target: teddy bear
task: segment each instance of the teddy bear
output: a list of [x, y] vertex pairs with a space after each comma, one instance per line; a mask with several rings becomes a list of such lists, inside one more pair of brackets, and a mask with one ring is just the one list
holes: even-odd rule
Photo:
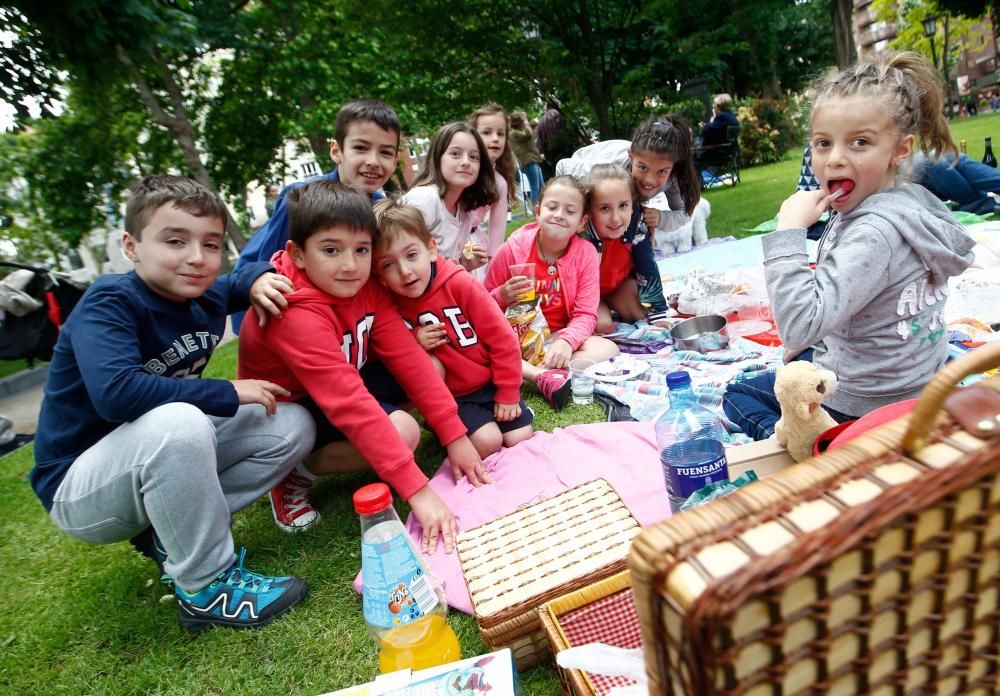
[[778, 443], [786, 448], [793, 460], [798, 462], [813, 456], [813, 443], [819, 435], [838, 423], [821, 406], [822, 400], [836, 390], [837, 380], [833, 372], [818, 368], [810, 361], [794, 361], [777, 368], [774, 391], [781, 408], [781, 417], [774, 426]]

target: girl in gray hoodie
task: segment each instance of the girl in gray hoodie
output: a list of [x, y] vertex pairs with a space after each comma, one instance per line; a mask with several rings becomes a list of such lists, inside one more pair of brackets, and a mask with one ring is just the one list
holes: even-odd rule
[[[938, 76], [926, 60], [912, 52], [882, 55], [822, 78], [814, 87], [811, 139], [813, 167], [821, 189], [796, 192], [780, 206], [777, 231], [762, 237], [766, 283], [775, 321], [786, 351], [785, 360], [808, 359], [838, 375], [839, 387], [823, 405], [840, 422], [861, 416], [878, 407], [917, 396], [947, 358], [947, 331], [943, 317], [949, 278], [964, 271], [972, 263], [974, 243], [941, 202], [921, 186], [903, 181], [911, 162], [917, 136], [921, 150], [957, 153], [942, 112], [943, 95]], [[774, 374], [730, 385], [723, 401], [725, 413], [757, 440], [769, 437], [781, 412], [773, 393]], [[815, 271], [808, 266], [805, 231], [829, 208], [834, 216], [820, 241]]]

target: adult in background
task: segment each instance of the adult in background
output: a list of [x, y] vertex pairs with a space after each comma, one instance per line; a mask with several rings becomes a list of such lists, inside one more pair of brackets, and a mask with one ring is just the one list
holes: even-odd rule
[[545, 180], [555, 175], [555, 165], [561, 159], [570, 156], [575, 146], [569, 137], [563, 121], [558, 100], [552, 98], [547, 101], [546, 110], [539, 120], [536, 132], [536, 140], [539, 150], [543, 157], [542, 168]]
[[519, 111], [511, 114], [510, 124], [509, 141], [521, 170], [528, 180], [532, 205], [537, 205], [541, 188], [543, 183], [543, 177], [541, 165], [543, 158], [535, 142], [535, 136], [527, 120], [525, 112]]
[[727, 129], [731, 126], [738, 130], [740, 126], [738, 119], [732, 112], [733, 100], [729, 93], [716, 94], [713, 100], [713, 119], [703, 126], [701, 134], [702, 140], [702, 147], [721, 145], [727, 142]]

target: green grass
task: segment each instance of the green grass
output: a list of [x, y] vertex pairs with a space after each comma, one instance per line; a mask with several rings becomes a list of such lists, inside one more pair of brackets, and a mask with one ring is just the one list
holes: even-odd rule
[[[377, 674], [377, 650], [365, 630], [359, 598], [350, 587], [359, 566], [359, 523], [349, 500], [355, 489], [376, 479], [370, 474], [333, 476], [322, 479], [312, 494], [325, 519], [317, 528], [301, 535], [287, 535], [275, 528], [268, 505], [261, 501], [234, 516], [233, 534], [237, 544], [248, 546], [248, 567], [266, 572], [293, 573], [307, 579], [312, 587], [308, 601], [286, 618], [260, 631], [242, 632], [214, 630], [192, 640], [178, 627], [176, 604], [171, 600], [160, 603], [165, 589], [154, 581], [155, 567], [126, 544], [89, 546], [58, 531], [34, 496], [26, 480], [34, 453], [29, 445], [0, 461], [0, 564], [5, 574], [0, 586], [0, 693], [173, 694], [315, 694], [370, 680]], [[528, 397], [539, 430], [603, 419], [600, 406], [570, 406], [556, 414], [537, 397]], [[465, 657], [488, 651], [472, 618], [452, 610], [448, 620], [458, 634]], [[558, 694], [562, 691], [550, 662], [521, 674], [526, 694]], [[235, 372], [236, 342], [218, 348], [205, 375], [227, 378]], [[426, 435], [416, 455], [425, 473], [432, 474], [444, 456], [442, 448]], [[405, 519], [406, 505], [396, 505]]]
[[0, 379], [9, 375], [23, 370], [27, 368], [27, 361], [23, 360], [13, 360], [9, 361], [0, 361]]

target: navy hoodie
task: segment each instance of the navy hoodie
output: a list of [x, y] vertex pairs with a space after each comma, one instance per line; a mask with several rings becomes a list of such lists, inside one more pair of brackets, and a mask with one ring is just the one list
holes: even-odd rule
[[101, 277], [90, 287], [63, 326], [51, 362], [38, 424], [35, 445], [35, 466], [30, 475], [31, 485], [47, 510], [51, 508], [54, 495], [71, 464], [80, 455], [121, 424], [135, 420], [156, 407], [173, 402], [191, 403], [212, 416], [233, 416], [239, 407], [237, 393], [229, 380], [198, 379], [223, 334], [227, 313], [247, 309], [249, 290], [256, 278], [272, 268], [267, 262], [248, 263], [231, 275], [220, 277], [201, 297], [183, 302], [172, 301], [151, 290], [135, 272]]

